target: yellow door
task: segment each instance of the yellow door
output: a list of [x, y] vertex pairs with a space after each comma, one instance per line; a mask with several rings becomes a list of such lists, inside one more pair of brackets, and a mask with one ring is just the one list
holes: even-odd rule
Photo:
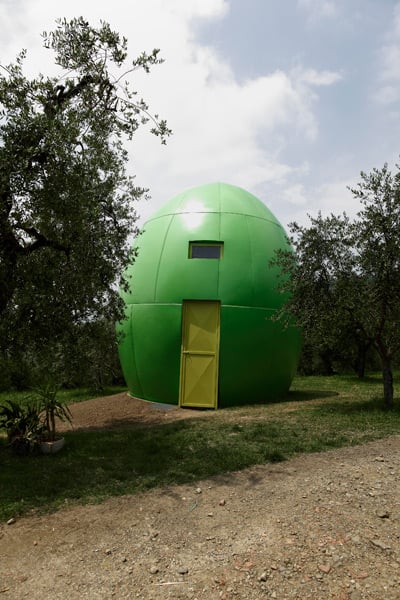
[[180, 406], [193, 407], [216, 408], [218, 395], [218, 368], [220, 321], [220, 303], [215, 301], [184, 301], [183, 306], [180, 387], [180, 393], [179, 402]]

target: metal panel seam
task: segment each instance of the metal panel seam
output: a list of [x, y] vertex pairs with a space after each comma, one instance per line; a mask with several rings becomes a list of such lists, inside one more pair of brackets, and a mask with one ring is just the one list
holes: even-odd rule
[[134, 307], [135, 306], [131, 305], [130, 318], [131, 340], [134, 360], [135, 368], [136, 366], [137, 381], [139, 385], [139, 387], [141, 391], [141, 395], [145, 396], [143, 387], [140, 378], [137, 359], [136, 350], [135, 339], [133, 327], [134, 321], [133, 315], [132, 315]]
[[[221, 198], [221, 185], [222, 184], [218, 183], [218, 190], [219, 208], [218, 231], [219, 241], [225, 242], [223, 241], [225, 240], [221, 240], [221, 207], [222, 203]], [[217, 275], [217, 296], [220, 297], [220, 277], [221, 261], [221, 257], [218, 264]]]
[[252, 293], [253, 300], [254, 302], [256, 296], [255, 291], [255, 275], [254, 270], [253, 253], [252, 238], [250, 232], [249, 220], [249, 216], [247, 215], [246, 214], [245, 219], [246, 227], [248, 236], [248, 240], [250, 256], [251, 279]]
[[221, 307], [226, 308], [235, 308], [257, 310], [263, 310], [268, 311], [275, 312], [279, 309], [275, 308], [274, 308], [255, 306], [238, 305], [222, 304], [221, 302]]
[[171, 303], [165, 302], [164, 303], [158, 302], [133, 302], [128, 304], [130, 305], [128, 306], [155, 306], [153, 305], [160, 306], [181, 306], [181, 303], [179, 302], [174, 303], [170, 302]]
[[[233, 215], [246, 216], [268, 222], [284, 230], [282, 224], [274, 220], [247, 213], [230, 211], [226, 211], [222, 214], [229, 214]], [[148, 223], [167, 217], [173, 217], [177, 215], [187, 214], [191, 214], [193, 213], [192, 209], [180, 212], [175, 212], [167, 213], [158, 217], [148, 219], [143, 225], [143, 230]], [[198, 214], [220, 214], [219, 211], [194, 211]]]
[[162, 246], [157, 266], [157, 271], [155, 280], [154, 293], [154, 303], [156, 303], [157, 294], [158, 280], [159, 275], [160, 267], [167, 238], [170, 228], [174, 218], [174, 216], [171, 216], [171, 218], [165, 233]]

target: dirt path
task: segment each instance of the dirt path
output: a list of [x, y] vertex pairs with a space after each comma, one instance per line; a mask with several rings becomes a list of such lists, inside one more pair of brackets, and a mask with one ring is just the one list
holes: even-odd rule
[[[177, 486], [107, 501], [100, 505], [65, 509], [49, 516], [24, 518], [11, 525], [0, 524], [0, 599], [105, 599], [112, 598], [226, 600], [236, 599], [255, 600], [268, 598], [321, 600], [327, 598], [392, 600], [400, 598], [400, 435], [362, 446], [303, 456], [280, 464], [254, 468], [189, 485]], [[75, 427], [79, 410], [82, 427], [93, 426], [93, 420], [85, 421], [95, 406], [99, 426], [107, 421], [114, 428], [124, 417], [136, 422], [182, 418], [179, 409], [165, 411], [140, 404], [134, 413], [132, 404], [120, 394], [112, 410], [103, 399], [74, 406]]]

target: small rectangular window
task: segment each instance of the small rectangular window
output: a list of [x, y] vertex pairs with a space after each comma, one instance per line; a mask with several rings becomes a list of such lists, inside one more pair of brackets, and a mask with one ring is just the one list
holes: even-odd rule
[[189, 258], [196, 259], [196, 258], [203, 259], [218, 259], [222, 258], [223, 242], [189, 242]]

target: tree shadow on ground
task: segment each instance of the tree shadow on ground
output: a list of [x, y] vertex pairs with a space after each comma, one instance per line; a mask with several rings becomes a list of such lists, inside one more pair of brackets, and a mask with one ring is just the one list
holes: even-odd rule
[[319, 390], [292, 390], [294, 391], [289, 391], [287, 396], [279, 401], [290, 402], [302, 402], [323, 399], [331, 397], [335, 397], [339, 396], [339, 393], [335, 391]]
[[333, 412], [339, 413], [343, 415], [355, 415], [362, 412], [375, 413], [400, 414], [400, 403], [395, 399], [393, 409], [387, 409], [384, 404], [383, 396], [376, 396], [367, 400], [359, 401], [345, 401], [341, 400], [336, 402], [327, 402], [317, 406], [315, 406], [313, 410], [320, 413]]

